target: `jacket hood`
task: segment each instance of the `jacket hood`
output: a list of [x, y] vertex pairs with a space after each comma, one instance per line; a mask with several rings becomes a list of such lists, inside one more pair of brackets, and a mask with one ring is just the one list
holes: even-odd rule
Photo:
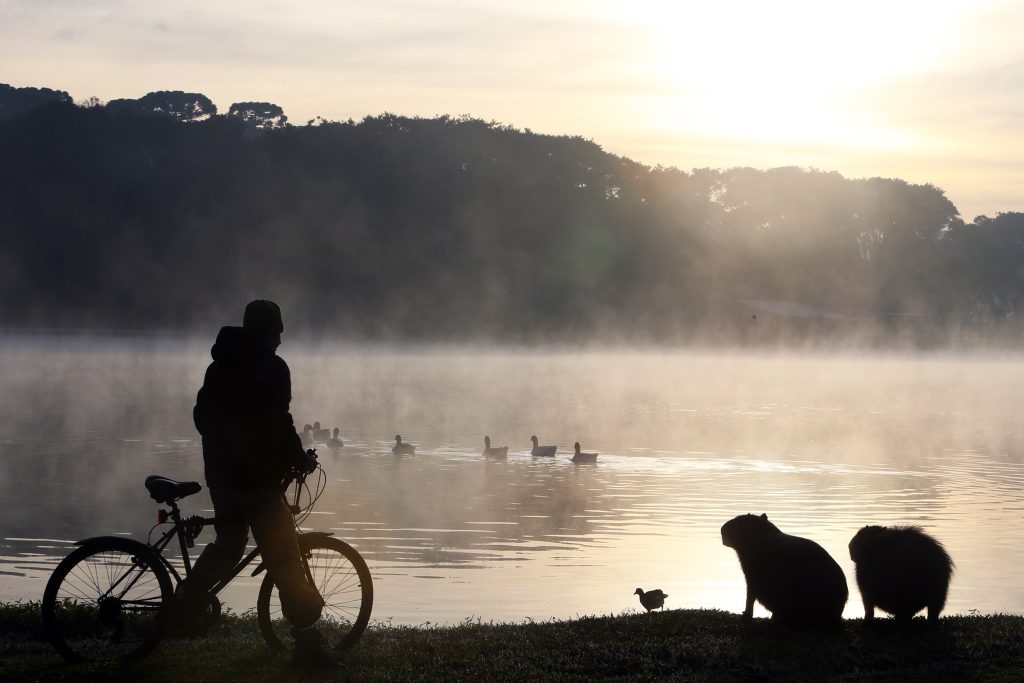
[[274, 352], [260, 336], [243, 327], [225, 326], [220, 329], [216, 340], [211, 350], [211, 355], [214, 361], [230, 366], [249, 366], [274, 355]]

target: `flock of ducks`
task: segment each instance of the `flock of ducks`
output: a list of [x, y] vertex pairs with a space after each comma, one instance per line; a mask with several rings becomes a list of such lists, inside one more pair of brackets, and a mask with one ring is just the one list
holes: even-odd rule
[[[537, 457], [554, 457], [557, 451], [557, 446], [553, 445], [539, 445], [539, 439], [535, 434], [531, 439], [533, 446], [531, 450], [531, 455]], [[574, 448], [574, 454], [571, 460], [575, 463], [591, 463], [596, 462], [598, 456], [598, 452], [582, 452], [580, 443], [575, 441]], [[487, 441], [489, 446], [489, 437]]]
[[[333, 433], [329, 430], [321, 428], [321, 423], [317, 421], [312, 424], [305, 424], [299, 436], [304, 448], [309, 448], [316, 444], [324, 444], [333, 449], [344, 447], [344, 443], [339, 434], [339, 428], [334, 426]], [[531, 455], [535, 457], [555, 457], [558, 447], [554, 445], [540, 445], [538, 437], [534, 434], [531, 438], [532, 444]], [[506, 458], [508, 453], [508, 446], [492, 447], [490, 436], [484, 436], [484, 443], [483, 456], [493, 458]], [[598, 452], [582, 452], [580, 442], [574, 442], [574, 454], [570, 460], [575, 463], [593, 463], [597, 461]], [[415, 445], [402, 440], [401, 435], [396, 435], [392, 454], [411, 455], [415, 454]]]
[[[539, 445], [538, 437], [534, 435], [531, 439], [533, 446], [531, 450], [531, 455], [537, 457], [554, 457], [557, 451], [557, 445]], [[492, 447], [490, 436], [484, 436], [483, 457], [500, 458], [506, 458], [508, 453], [508, 446]], [[598, 452], [581, 452], [580, 442], [575, 442], [574, 447], [574, 454], [570, 461], [577, 463], [596, 463]], [[396, 454], [411, 455], [415, 453], [415, 445], [403, 441], [401, 435], [395, 435], [395, 445], [392, 449], [392, 453]]]
[[339, 435], [340, 429], [334, 426], [333, 433], [329, 430], [325, 429], [321, 429], [321, 423], [318, 421], [311, 424], [305, 424], [302, 433], [299, 434], [300, 440], [304, 448], [308, 448], [318, 443], [326, 444], [331, 449], [344, 447], [344, 443]]

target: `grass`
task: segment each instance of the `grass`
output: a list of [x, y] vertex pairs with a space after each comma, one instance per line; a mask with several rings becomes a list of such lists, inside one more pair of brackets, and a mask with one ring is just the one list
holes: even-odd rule
[[292, 674], [286, 656], [272, 653], [261, 640], [254, 616], [227, 613], [204, 640], [165, 640], [155, 652], [141, 662], [107, 665], [68, 665], [56, 655], [41, 633], [37, 603], [0, 604], [0, 680], [13, 683], [23, 681], [306, 681], [329, 680], [374, 681], [581, 681], [604, 680], [784, 681], [1024, 681], [1024, 616], [950, 616], [931, 629], [920, 619], [903, 629], [887, 619], [866, 628], [861, 620], [848, 620], [840, 633], [828, 635], [788, 631], [759, 619], [745, 626], [736, 614], [710, 610], [673, 610], [660, 613], [591, 617], [539, 623], [495, 624], [468, 621], [460, 625], [416, 627], [373, 625], [347, 657], [342, 671], [326, 676]]

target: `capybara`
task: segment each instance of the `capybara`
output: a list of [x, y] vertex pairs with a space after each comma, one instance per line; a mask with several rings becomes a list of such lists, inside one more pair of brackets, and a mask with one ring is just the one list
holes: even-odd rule
[[746, 581], [747, 588], [744, 620], [752, 619], [754, 600], [760, 602], [772, 615], [773, 621], [796, 627], [838, 627], [841, 623], [843, 610], [848, 597], [848, 588], [842, 569], [822, 547], [811, 540], [786, 534], [768, 520], [767, 514], [737, 516], [722, 526], [723, 544], [736, 550]]
[[899, 621], [911, 620], [915, 613], [927, 607], [928, 622], [936, 623], [946, 600], [949, 583], [954, 567], [952, 560], [942, 545], [918, 527], [912, 526], [893, 527], [865, 526], [856, 533], [849, 545], [850, 555], [856, 566], [857, 583], [863, 599], [866, 623], [873, 620], [875, 607], [892, 614]]

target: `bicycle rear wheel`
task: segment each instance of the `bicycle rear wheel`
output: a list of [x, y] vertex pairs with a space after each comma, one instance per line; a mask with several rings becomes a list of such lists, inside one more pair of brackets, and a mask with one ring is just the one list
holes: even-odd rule
[[[319, 626], [327, 647], [343, 650], [352, 647], [365, 631], [372, 610], [373, 594], [372, 579], [366, 563], [356, 550], [340, 539], [317, 534], [299, 536], [299, 544], [314, 583], [325, 603]], [[262, 583], [257, 603], [258, 622], [263, 636], [272, 649], [281, 651], [292, 641], [291, 625], [282, 615], [279, 593], [271, 575], [268, 571]]]
[[47, 583], [42, 604], [42, 619], [45, 633], [57, 651], [69, 661], [127, 659], [140, 658], [150, 652], [159, 642], [173, 595], [170, 577], [157, 554], [144, 544], [129, 539], [103, 538], [86, 542], [59, 563]]

